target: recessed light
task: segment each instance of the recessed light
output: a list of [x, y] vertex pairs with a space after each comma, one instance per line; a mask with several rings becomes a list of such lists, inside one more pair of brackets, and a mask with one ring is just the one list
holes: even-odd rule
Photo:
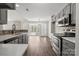
[[28, 7], [27, 9], [26, 7], [26, 11], [29, 11]]
[[17, 4], [16, 3], [16, 7], [19, 7], [21, 5]]

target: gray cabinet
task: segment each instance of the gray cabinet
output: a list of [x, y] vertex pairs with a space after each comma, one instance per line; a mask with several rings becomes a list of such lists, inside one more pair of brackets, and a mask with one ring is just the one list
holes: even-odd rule
[[28, 44], [28, 38], [27, 34], [23, 34], [19, 36], [18, 43], [21, 44]]
[[71, 6], [71, 15], [72, 13], [71, 18], [71, 22], [72, 24], [76, 24], [76, 3], [72, 3]]
[[18, 37], [18, 43], [21, 44], [23, 43], [23, 37], [24, 36], [20, 35]]
[[28, 44], [28, 38], [27, 34], [22, 34], [18, 35], [9, 39], [7, 39], [4, 41], [0, 42], [0, 44]]
[[75, 43], [73, 43], [64, 39], [63, 40], [62, 52], [62, 55], [65, 56], [75, 56]]
[[28, 44], [28, 35], [27, 34], [23, 34], [23, 44]]
[[68, 4], [68, 6], [67, 4], [63, 10], [64, 15], [66, 15], [70, 14], [70, 9], [71, 11], [70, 7], [71, 9], [71, 4]]
[[13, 3], [0, 3], [0, 24], [7, 24], [7, 9], [11, 9], [9, 10], [13, 9], [11, 10], [15, 9], [15, 4]]
[[[56, 20], [62, 19], [62, 20], [57, 23], [62, 25], [60, 26], [75, 26], [76, 22], [76, 3], [69, 3], [64, 7], [65, 8], [61, 10], [60, 13], [59, 12], [56, 16]], [[62, 17], [66, 17], [63, 19], [62, 18]]]
[[0, 9], [11, 9], [9, 10], [13, 9], [11, 10], [15, 9], [15, 3], [0, 3]]
[[5, 9], [0, 9], [0, 24], [7, 24], [7, 10]]
[[28, 44], [28, 38], [27, 34], [20, 34], [16, 40], [15, 41], [16, 43], [21, 44]]

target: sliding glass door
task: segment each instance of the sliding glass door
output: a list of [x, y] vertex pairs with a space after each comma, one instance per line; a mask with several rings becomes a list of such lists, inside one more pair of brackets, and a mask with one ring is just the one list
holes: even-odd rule
[[43, 36], [47, 36], [48, 34], [48, 28], [47, 23], [30, 23], [29, 26], [29, 34], [32, 35], [36, 35]]
[[29, 34], [32, 35], [39, 35], [40, 33], [40, 25], [38, 24], [29, 24]]

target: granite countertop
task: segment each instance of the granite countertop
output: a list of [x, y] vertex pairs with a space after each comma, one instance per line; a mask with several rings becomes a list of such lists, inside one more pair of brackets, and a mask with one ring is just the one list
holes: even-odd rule
[[58, 34], [51, 33], [51, 36], [55, 35], [56, 36], [60, 37], [71, 42], [75, 43], [75, 39], [77, 38], [73, 37], [66, 37], [58, 36]]
[[0, 35], [0, 42], [1, 42], [8, 39], [16, 37], [23, 34], [27, 34], [25, 33], [18, 33], [16, 34], [10, 34], [4, 35]]
[[77, 38], [74, 37], [62, 37], [62, 38], [71, 42], [75, 43], [75, 39]]
[[26, 50], [28, 46], [28, 44], [0, 44], [0, 56], [22, 56]]

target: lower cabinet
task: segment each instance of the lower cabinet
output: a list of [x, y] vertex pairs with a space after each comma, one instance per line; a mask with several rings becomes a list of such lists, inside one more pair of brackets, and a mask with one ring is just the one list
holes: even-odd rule
[[9, 39], [7, 39], [7, 40], [0, 43], [1, 44], [28, 44], [28, 35], [26, 34], [21, 34], [13, 38]]
[[57, 56], [75, 56], [75, 43], [69, 41], [65, 39], [57, 37], [53, 35], [52, 35], [50, 40], [53, 51], [55, 52]]
[[22, 44], [23, 42], [23, 35], [19, 35], [18, 38], [18, 44]]
[[18, 39], [18, 43], [21, 44], [28, 44], [28, 35], [27, 34], [23, 34], [19, 36]]
[[64, 39], [63, 40], [62, 51], [62, 55], [65, 56], [75, 56], [75, 43], [73, 43]]

